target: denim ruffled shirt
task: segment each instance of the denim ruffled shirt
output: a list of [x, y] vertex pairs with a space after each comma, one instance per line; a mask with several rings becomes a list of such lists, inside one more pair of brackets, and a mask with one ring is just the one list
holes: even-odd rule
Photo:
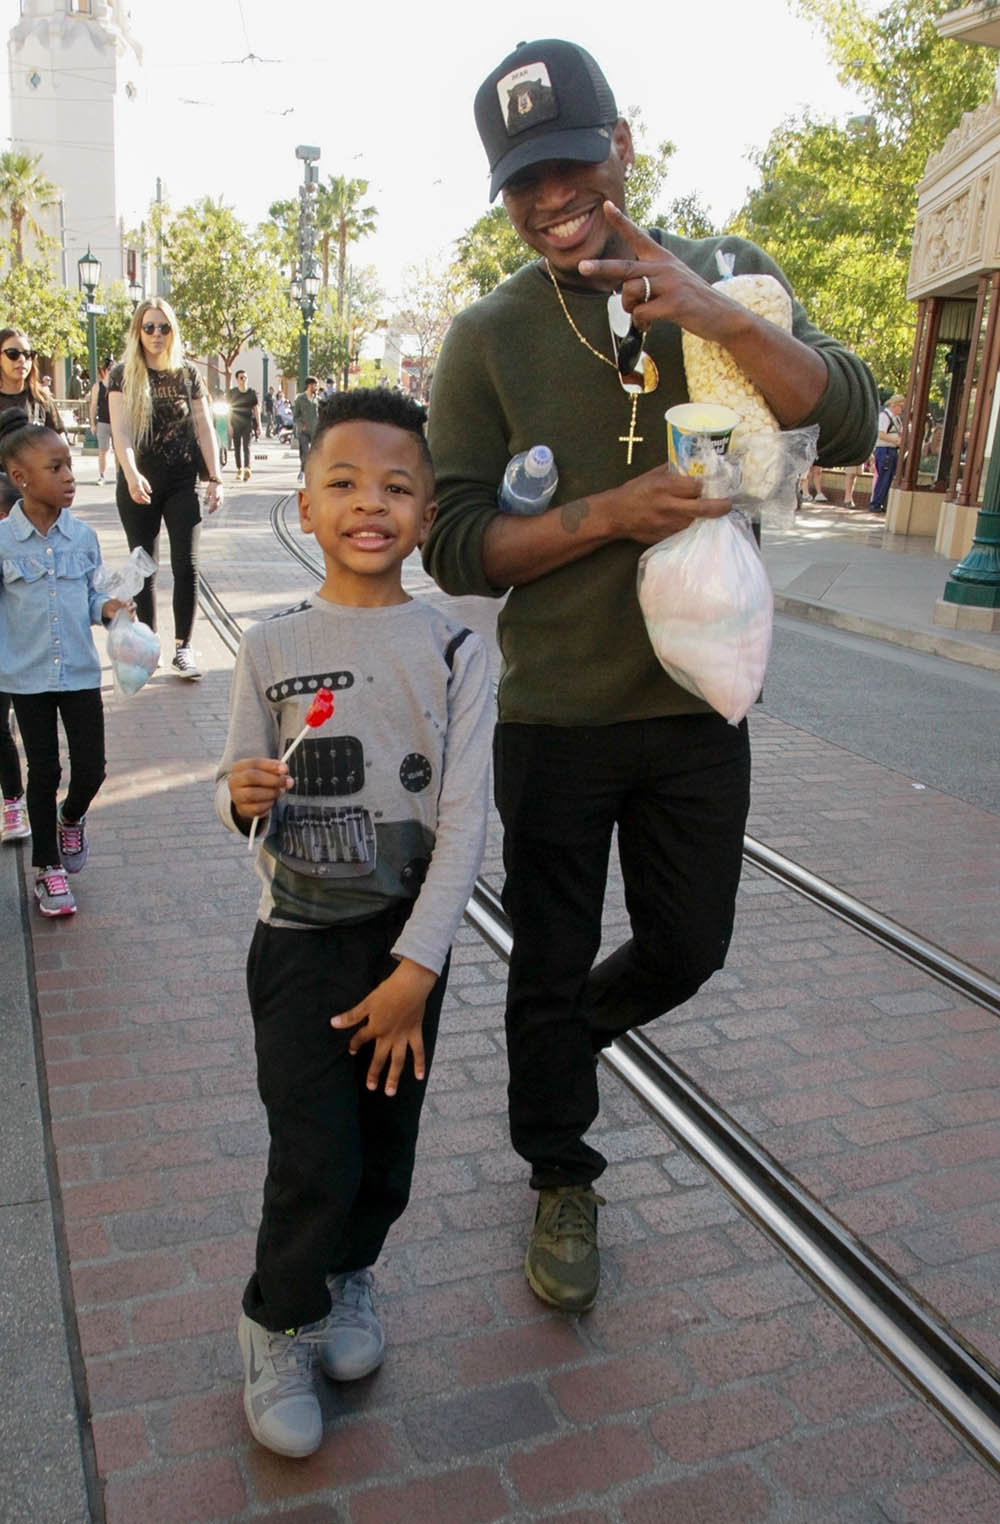
[[101, 611], [109, 596], [95, 587], [95, 576], [101, 565], [100, 547], [95, 532], [64, 509], [46, 536], [39, 533], [25, 515], [19, 503], [0, 524], [0, 692], [20, 694], [100, 688], [101, 665], [90, 627], [101, 622]]

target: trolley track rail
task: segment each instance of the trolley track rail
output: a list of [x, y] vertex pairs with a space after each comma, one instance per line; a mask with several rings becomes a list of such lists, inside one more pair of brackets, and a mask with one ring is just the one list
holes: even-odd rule
[[[677, 1142], [700, 1162], [737, 1205], [951, 1428], [996, 1474], [1000, 1475], [1000, 1379], [984, 1357], [961, 1338], [938, 1311], [921, 1300], [679, 1067], [639, 1032], [627, 1034], [601, 1055], [605, 1063]], [[743, 853], [749, 863], [994, 1015], [1000, 1015], [1000, 986], [994, 979], [748, 836]], [[503, 962], [509, 959], [512, 933], [498, 896], [485, 880], [478, 879], [465, 915], [470, 923]], [[235, 652], [242, 629], [204, 577], [199, 579], [202, 608], [230, 650]], [[283, 517], [288, 495], [273, 504], [270, 522], [282, 546], [318, 579], [318, 566], [291, 537]]]

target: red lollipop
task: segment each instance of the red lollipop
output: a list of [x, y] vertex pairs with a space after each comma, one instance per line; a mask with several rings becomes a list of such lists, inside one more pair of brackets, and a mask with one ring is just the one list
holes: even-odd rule
[[[283, 753], [281, 760], [286, 762], [311, 729], [320, 727], [334, 713], [334, 698], [331, 689], [321, 688], [315, 695], [306, 713], [305, 724], [300, 732]], [[248, 842], [248, 850], [252, 850], [260, 817], [255, 817], [251, 825]]]

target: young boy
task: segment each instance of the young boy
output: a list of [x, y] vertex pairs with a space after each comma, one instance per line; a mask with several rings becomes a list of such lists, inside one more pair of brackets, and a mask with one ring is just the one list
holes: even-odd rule
[[[217, 807], [224, 824], [246, 836], [260, 816], [258, 870], [264, 885], [247, 966], [260, 1093], [267, 1112], [271, 1142], [255, 1268], [244, 1292], [239, 1337], [245, 1368], [244, 1407], [257, 1441], [282, 1455], [307, 1456], [322, 1442], [322, 1422], [311, 1373], [314, 1353], [332, 1380], [357, 1380], [381, 1364], [385, 1341], [372, 1305], [372, 1265], [408, 1199], [419, 1117], [445, 986], [450, 945], [473, 885], [484, 843], [492, 717], [486, 649], [478, 636], [402, 590], [401, 564], [423, 540], [435, 512], [433, 468], [423, 434], [424, 410], [400, 394], [380, 389], [338, 393], [322, 410], [299, 497], [300, 521], [322, 549], [326, 576], [317, 594], [245, 633], [233, 676], [228, 741], [218, 772]], [[283, 760], [320, 688], [334, 696], [334, 711]]]

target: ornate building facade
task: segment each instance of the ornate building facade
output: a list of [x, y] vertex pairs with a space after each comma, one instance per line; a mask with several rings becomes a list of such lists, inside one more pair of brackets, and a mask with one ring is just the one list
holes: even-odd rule
[[[888, 507], [887, 526], [894, 533], [935, 536], [936, 550], [951, 557], [965, 556], [972, 543], [997, 428], [1000, 358], [1000, 97], [995, 93], [991, 100], [964, 116], [937, 153], [930, 157], [920, 183], [907, 291], [917, 307], [916, 336], [905, 411], [899, 464]], [[982, 0], [941, 17], [936, 26], [942, 36], [1000, 51], [1000, 9]], [[933, 428], [927, 405], [934, 380], [946, 388], [944, 419]]]
[[59, 188], [62, 200], [35, 219], [57, 240], [60, 278], [68, 285], [76, 285], [78, 259], [88, 249], [102, 261], [102, 282], [139, 277], [136, 251], [128, 246], [127, 232], [141, 223], [151, 198], [150, 139], [146, 126], [141, 51], [130, 30], [130, 19], [124, 0], [21, 0], [21, 14], [8, 37], [11, 149], [41, 159], [38, 171]]

